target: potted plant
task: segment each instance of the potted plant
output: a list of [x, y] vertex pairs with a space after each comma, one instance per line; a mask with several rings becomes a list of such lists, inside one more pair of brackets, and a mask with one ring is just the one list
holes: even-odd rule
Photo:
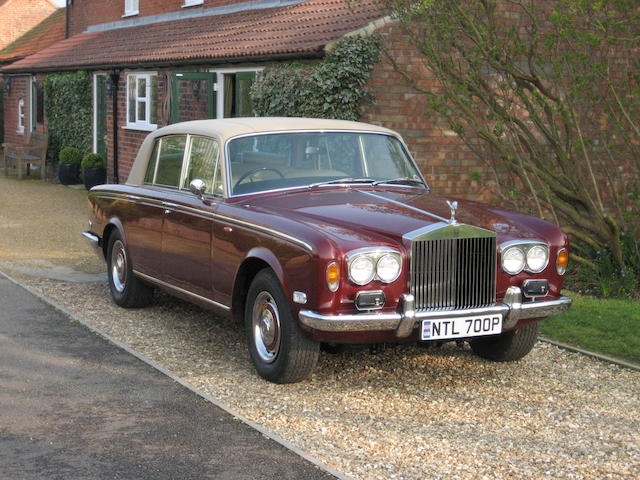
[[89, 153], [83, 157], [81, 164], [83, 174], [84, 184], [87, 190], [89, 190], [93, 187], [105, 183], [106, 177], [106, 170], [104, 167], [103, 159], [99, 154], [93, 153]]
[[61, 184], [68, 185], [77, 184], [80, 170], [80, 165], [82, 157], [78, 149], [73, 147], [64, 147], [59, 153], [59, 177]]

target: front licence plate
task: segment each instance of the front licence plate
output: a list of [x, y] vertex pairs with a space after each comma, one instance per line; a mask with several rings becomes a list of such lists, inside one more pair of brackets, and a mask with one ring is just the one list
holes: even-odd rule
[[494, 314], [492, 315], [474, 316], [422, 321], [421, 340], [451, 339], [498, 334], [502, 332], [502, 314]]

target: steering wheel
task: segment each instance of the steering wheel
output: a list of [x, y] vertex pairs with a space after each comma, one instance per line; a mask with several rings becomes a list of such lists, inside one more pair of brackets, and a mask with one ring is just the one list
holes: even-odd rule
[[237, 181], [234, 186], [234, 189], [238, 187], [243, 181], [258, 172], [263, 171], [271, 171], [277, 174], [283, 179], [285, 178], [283, 174], [278, 170], [274, 168], [270, 167], [258, 167], [260, 168], [255, 168], [249, 171], [244, 173]]

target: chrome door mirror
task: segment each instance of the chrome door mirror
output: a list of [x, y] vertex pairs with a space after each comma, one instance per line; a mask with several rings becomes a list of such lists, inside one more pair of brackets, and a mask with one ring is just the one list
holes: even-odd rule
[[190, 182], [189, 187], [190, 191], [196, 196], [200, 199], [202, 199], [206, 189], [206, 183], [202, 180], [198, 178], [195, 178]]

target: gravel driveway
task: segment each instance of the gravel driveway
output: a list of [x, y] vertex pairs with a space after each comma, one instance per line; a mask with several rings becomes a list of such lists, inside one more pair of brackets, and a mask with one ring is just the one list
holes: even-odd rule
[[[20, 245], [21, 256], [8, 238], [24, 238], [23, 227], [1, 227], [7, 222], [22, 223], [12, 217], [11, 200], [0, 194], [0, 267], [108, 334], [115, 337], [198, 388], [342, 472], [363, 479], [412, 478], [499, 479], [510, 478], [640, 479], [640, 374], [541, 343], [523, 361], [507, 364], [488, 363], [454, 346], [428, 350], [414, 346], [397, 346], [375, 356], [358, 349], [334, 355], [323, 353], [312, 379], [296, 385], [274, 385], [261, 380], [252, 369], [240, 325], [158, 292], [151, 308], [124, 311], [111, 302], [105, 282], [47, 280], [46, 268], [37, 274], [33, 267], [41, 248], [29, 254], [29, 244]], [[80, 232], [55, 229], [55, 214], [46, 212], [35, 224], [25, 222], [31, 234], [68, 238], [58, 256], [51, 248], [43, 258], [55, 265], [95, 274], [97, 267], [86, 247], [77, 247], [76, 256], [67, 256], [67, 247]], [[84, 202], [59, 215], [84, 215]], [[15, 187], [16, 182], [0, 179], [0, 193]], [[49, 189], [48, 197], [65, 196], [66, 188]]]

